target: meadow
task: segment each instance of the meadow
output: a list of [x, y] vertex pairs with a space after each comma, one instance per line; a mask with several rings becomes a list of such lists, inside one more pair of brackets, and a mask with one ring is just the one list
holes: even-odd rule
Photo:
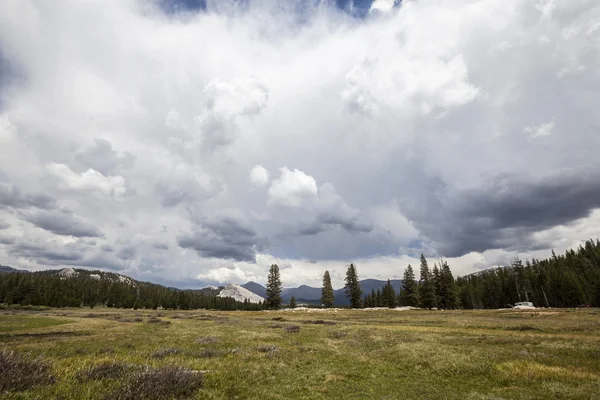
[[136, 399], [140, 398], [253, 399], [600, 399], [600, 309], [563, 309], [462, 311], [394, 310], [346, 310], [319, 312], [296, 311], [251, 312], [115, 310], [106, 308], [82, 309], [34, 309], [6, 308], [0, 310], [0, 397], [8, 399]]

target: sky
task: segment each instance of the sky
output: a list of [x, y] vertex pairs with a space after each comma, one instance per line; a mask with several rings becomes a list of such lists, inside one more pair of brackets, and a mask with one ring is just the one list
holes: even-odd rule
[[600, 3], [595, 0], [412, 0], [286, 2], [264, 1], [122, 0], [0, 1], [0, 264], [32, 270], [71, 267], [115, 271], [138, 279], [184, 288], [251, 281], [265, 283], [270, 264], [279, 264], [284, 286], [319, 285], [324, 271], [330, 269], [334, 286], [341, 288], [347, 264], [356, 263], [360, 278], [399, 279], [409, 263], [416, 267], [421, 252], [433, 263], [442, 256], [458, 276], [521, 259], [542, 258], [600, 236], [600, 114], [597, 106], [600, 89]]

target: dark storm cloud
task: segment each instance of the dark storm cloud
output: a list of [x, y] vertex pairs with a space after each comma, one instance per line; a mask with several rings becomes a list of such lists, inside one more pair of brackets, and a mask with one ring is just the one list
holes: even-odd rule
[[450, 194], [443, 188], [433, 196], [427, 209], [439, 211], [426, 214], [412, 213], [413, 221], [420, 230], [439, 244], [439, 253], [453, 258], [473, 251], [482, 251], [502, 248], [511, 250], [544, 248], [547, 243], [535, 243], [530, 237], [532, 233], [573, 222], [581, 218], [587, 217], [593, 209], [600, 207], [600, 177], [593, 174], [551, 176], [542, 180], [528, 182], [513, 176], [504, 176], [491, 180], [482, 187]]
[[221, 186], [214, 178], [207, 187], [201, 186], [198, 181], [190, 177], [185, 177], [181, 178], [176, 176], [172, 176], [167, 178], [162, 179], [155, 184], [155, 191], [159, 198], [162, 206], [166, 208], [174, 207], [182, 203], [195, 202], [207, 199], [214, 196], [221, 190]]
[[133, 154], [129, 153], [120, 154], [113, 150], [112, 144], [107, 140], [100, 138], [94, 138], [94, 145], [76, 154], [75, 159], [83, 166], [83, 170], [91, 168], [99, 172], [105, 176], [113, 174], [118, 167], [130, 168], [135, 164], [136, 158]]
[[52, 196], [45, 194], [38, 193], [34, 194], [24, 193], [15, 185], [10, 186], [5, 184], [0, 184], [0, 208], [9, 208], [21, 209], [33, 207], [49, 210], [56, 208], [56, 201]]
[[76, 217], [72, 212], [66, 211], [56, 211], [40, 211], [24, 216], [24, 219], [38, 227], [48, 231], [59, 235], [81, 237], [102, 237], [103, 233], [95, 226]]
[[83, 249], [76, 246], [71, 246], [67, 245], [61, 246], [57, 244], [53, 244], [47, 247], [43, 244], [24, 242], [20, 242], [9, 248], [8, 252], [13, 256], [35, 260], [39, 263], [50, 265], [59, 265], [66, 264], [81, 260], [83, 259]]
[[115, 252], [114, 247], [108, 244], [103, 244], [100, 248], [102, 251], [107, 252]]
[[195, 249], [201, 257], [211, 258], [232, 259], [238, 261], [256, 262], [256, 252], [264, 248], [265, 244], [265, 239], [258, 235], [256, 231], [238, 218], [230, 217], [224, 217], [219, 219], [203, 222], [201, 227], [199, 227], [191, 234], [180, 236], [177, 240], [179, 246], [183, 248]]
[[131, 260], [135, 257], [137, 253], [137, 249], [133, 246], [128, 246], [121, 249], [117, 252], [117, 257], [118, 257], [123, 260]]
[[11, 245], [15, 243], [15, 238], [13, 237], [4, 236], [0, 236], [0, 244], [7, 245]]
[[366, 222], [360, 221], [356, 218], [348, 218], [338, 215], [320, 215], [312, 222], [299, 227], [294, 234], [299, 235], [314, 235], [329, 230], [333, 227], [338, 226], [347, 231], [348, 232], [367, 233], [373, 231], [373, 226]]

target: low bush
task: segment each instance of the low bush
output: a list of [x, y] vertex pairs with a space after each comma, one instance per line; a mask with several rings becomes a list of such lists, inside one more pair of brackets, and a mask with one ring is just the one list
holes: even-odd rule
[[0, 394], [5, 392], [24, 391], [40, 385], [46, 385], [54, 383], [55, 379], [51, 372], [50, 365], [40, 357], [32, 359], [29, 359], [13, 351], [0, 351]]
[[160, 349], [156, 351], [152, 354], [152, 357], [157, 358], [164, 358], [170, 356], [181, 354], [183, 350], [179, 348], [163, 348], [165, 349]]
[[114, 399], [127, 400], [144, 399], [148, 400], [161, 399], [184, 399], [191, 398], [197, 391], [203, 387], [203, 374], [199, 371], [191, 370], [173, 366], [145, 370], [136, 374], [127, 382], [108, 395], [106, 399]]
[[196, 340], [196, 343], [201, 344], [213, 344], [218, 342], [218, 338], [214, 336], [205, 336], [207, 337], [202, 337]]
[[267, 353], [271, 353], [276, 352], [280, 349], [279, 348], [273, 345], [260, 345], [257, 350], [260, 352]]
[[96, 365], [85, 369], [81, 371], [76, 375], [76, 379], [81, 382], [96, 380], [107, 379], [115, 379], [120, 378], [128, 372], [132, 370], [132, 367], [127, 365], [115, 363], [103, 363], [105, 364]]
[[299, 333], [300, 331], [300, 326], [296, 325], [289, 325], [284, 327], [284, 330], [289, 333]]

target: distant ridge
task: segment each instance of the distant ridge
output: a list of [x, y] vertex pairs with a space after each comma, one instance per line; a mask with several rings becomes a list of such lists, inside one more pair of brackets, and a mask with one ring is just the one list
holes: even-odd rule
[[[295, 297], [296, 301], [301, 303], [303, 302], [315, 304], [320, 304], [321, 292], [321, 288], [311, 287], [306, 285], [302, 285], [296, 288], [282, 288], [282, 298], [284, 302], [288, 302], [292, 296]], [[382, 289], [387, 284], [387, 280], [366, 279], [359, 282], [364, 295], [370, 294], [372, 290]], [[262, 297], [266, 297], [266, 288], [255, 282], [251, 281], [240, 286]], [[348, 305], [349, 303], [344, 287], [334, 291], [334, 300], [336, 305]], [[401, 288], [401, 280], [391, 280], [392, 286], [398, 294]]]
[[7, 266], [0, 265], [0, 273], [27, 273], [30, 271], [17, 269]]

